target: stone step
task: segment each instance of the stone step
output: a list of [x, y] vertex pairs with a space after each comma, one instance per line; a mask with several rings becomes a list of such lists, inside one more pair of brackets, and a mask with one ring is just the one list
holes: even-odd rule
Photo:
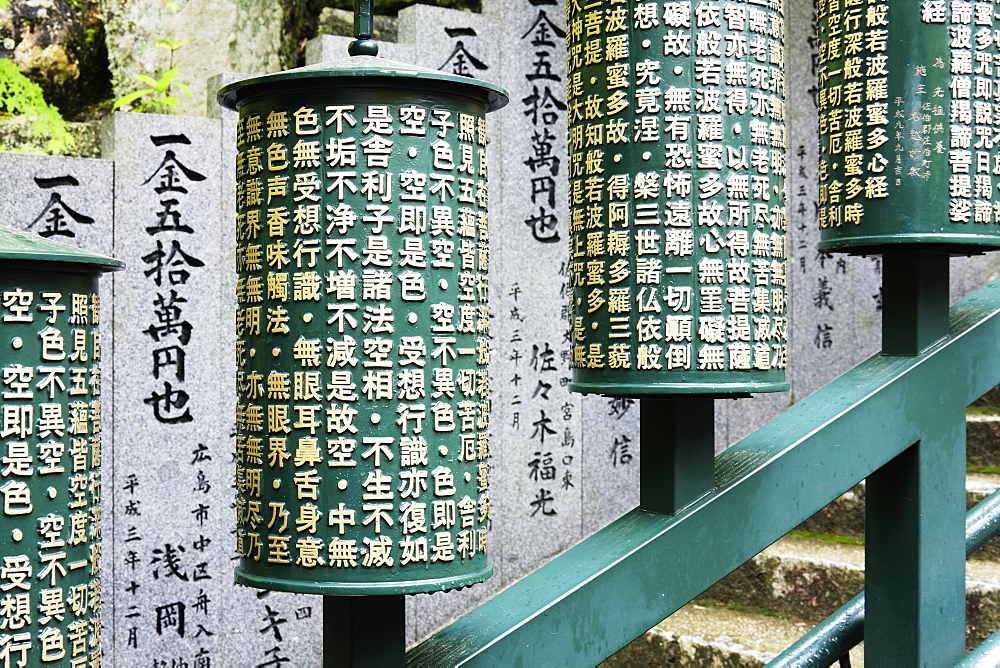
[[987, 406], [996, 407], [1000, 407], [1000, 386], [997, 386], [973, 402], [971, 406], [976, 407]]
[[971, 465], [982, 467], [1000, 467], [1000, 408], [992, 406], [973, 406], [968, 409], [966, 424], [967, 462]]
[[786, 537], [771, 546], [704, 593], [701, 598], [766, 610], [814, 623], [822, 620], [861, 591], [864, 586], [864, 550], [861, 546], [840, 544], [827, 541]]
[[1000, 385], [972, 403], [967, 411], [967, 460], [969, 464], [982, 467], [1000, 467]]
[[[786, 536], [708, 591], [601, 664], [610, 668], [667, 666], [673, 668], [700, 668], [704, 666], [725, 666], [729, 668], [760, 668], [862, 589], [864, 576], [864, 547]], [[975, 647], [1000, 626], [1000, 564], [989, 561], [969, 560], [967, 567], [967, 648]], [[851, 652], [852, 665], [864, 666], [863, 645]]]
[[[818, 512], [798, 527], [799, 531], [848, 537], [863, 540], [865, 520], [864, 511], [865, 484], [862, 482]], [[968, 474], [966, 482], [966, 498], [967, 508], [971, 508], [996, 490], [1000, 488], [1000, 475], [990, 474]], [[973, 559], [990, 559], [1000, 561], [1000, 536], [989, 542], [973, 555]]]
[[[863, 546], [792, 537], [787, 537], [780, 540], [697, 598], [762, 610], [814, 624], [824, 619], [863, 589], [865, 556]], [[1000, 562], [973, 559], [967, 562], [967, 637], [970, 648], [975, 646], [1000, 627]]]
[[[704, 668], [708, 666], [724, 666], [728, 668], [760, 668], [809, 630], [813, 625], [781, 616], [717, 605], [696, 603], [687, 605], [600, 665], [609, 668]], [[864, 666], [864, 650], [863, 645], [851, 651], [852, 666]]]
[[[864, 550], [863, 545], [793, 536], [786, 536], [699, 597], [698, 603], [689, 604], [608, 659], [602, 666], [619, 667], [667, 666], [680, 668], [710, 666], [741, 668], [760, 668], [816, 624], [853, 597], [864, 587]], [[966, 565], [967, 648], [974, 647], [1000, 627], [1000, 536], [979, 550]], [[1000, 386], [978, 400], [970, 408], [967, 421], [967, 460], [972, 467], [1000, 467]], [[864, 540], [864, 481], [804, 522], [798, 529], [803, 532]], [[1000, 473], [969, 473], [966, 484], [967, 507], [971, 507], [1000, 488]], [[863, 644], [851, 652], [852, 665], [864, 666]]]

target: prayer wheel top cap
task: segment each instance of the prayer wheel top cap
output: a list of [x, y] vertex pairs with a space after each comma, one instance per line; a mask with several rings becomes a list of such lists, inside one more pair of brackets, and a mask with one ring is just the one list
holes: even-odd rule
[[100, 271], [118, 271], [126, 266], [123, 261], [90, 252], [65, 244], [49, 240], [37, 235], [0, 226], [0, 260], [22, 260], [76, 264], [94, 265]]
[[[509, 100], [507, 92], [497, 85], [479, 80], [373, 56], [359, 55], [239, 81], [223, 87], [218, 94], [218, 102], [228, 109], [237, 110], [242, 103], [278, 91], [285, 92], [297, 88], [314, 90], [320, 79], [337, 79], [341, 80], [326, 82], [331, 85], [350, 85], [392, 88], [409, 87], [440, 93], [463, 94], [484, 101], [487, 111], [494, 111], [505, 106]], [[406, 79], [416, 79], [420, 81], [407, 83]]]

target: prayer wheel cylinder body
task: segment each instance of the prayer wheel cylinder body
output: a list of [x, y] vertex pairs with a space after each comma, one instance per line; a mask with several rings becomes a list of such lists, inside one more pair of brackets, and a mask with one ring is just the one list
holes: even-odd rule
[[1000, 212], [994, 200], [1000, 181], [1000, 144], [998, 138], [997, 92], [1000, 88], [996, 70], [998, 21], [994, 2], [928, 0], [911, 4], [882, 2], [860, 4], [839, 0], [821, 0], [817, 5], [819, 33], [818, 95], [820, 142], [818, 223], [821, 230], [820, 249], [864, 253], [916, 250], [970, 253], [987, 251], [1000, 245]]
[[402, 594], [457, 588], [484, 580], [493, 572], [486, 556], [490, 511], [488, 418], [489, 414], [488, 206], [485, 113], [506, 104], [505, 92], [489, 84], [367, 56], [356, 57], [236, 83], [220, 90], [219, 103], [239, 111], [237, 146], [238, 285], [237, 546], [240, 557], [236, 582], [261, 588], [321, 594]]
[[571, 317], [570, 340], [573, 391], [616, 395], [706, 394], [730, 395], [783, 390], [787, 353], [787, 248], [784, 186], [786, 167], [784, 28], [782, 1], [754, 2], [570, 3], [567, 33], [570, 73], [568, 107], [571, 154], [569, 172], [571, 244], [568, 273]]
[[0, 583], [5, 655], [12, 665], [45, 665], [49, 662], [100, 662], [102, 523], [101, 492], [102, 427], [101, 360], [99, 274], [123, 267], [119, 261], [0, 226], [0, 415], [2, 529], [0, 533]]

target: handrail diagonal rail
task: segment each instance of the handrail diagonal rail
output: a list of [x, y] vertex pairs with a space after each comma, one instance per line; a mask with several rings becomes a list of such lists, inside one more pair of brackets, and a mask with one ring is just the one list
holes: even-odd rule
[[989, 637], [962, 660], [955, 664], [955, 668], [987, 668], [1000, 664], [1000, 630], [989, 636]]
[[560, 660], [567, 665], [596, 664], [683, 605], [917, 441], [943, 404], [933, 388], [950, 387], [966, 405], [1000, 383], [1000, 356], [995, 353], [995, 342], [1000, 339], [1000, 281], [994, 281], [951, 308], [950, 336], [915, 358], [876, 355], [793, 407], [716, 458], [716, 490], [673, 517], [635, 509], [413, 648], [407, 655], [407, 665], [552, 665]]
[[[826, 668], [864, 640], [865, 595], [862, 591], [767, 664], [766, 668]], [[970, 556], [990, 539], [1000, 533], [1000, 489], [977, 504], [966, 516], [966, 557]], [[1000, 652], [1000, 634], [995, 639], [991, 637], [984, 645], [997, 646], [991, 651]]]

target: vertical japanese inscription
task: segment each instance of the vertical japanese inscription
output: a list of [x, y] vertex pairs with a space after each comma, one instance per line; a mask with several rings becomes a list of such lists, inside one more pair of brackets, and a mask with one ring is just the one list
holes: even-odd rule
[[[946, 67], [950, 75], [946, 89], [936, 86], [931, 93], [936, 100], [921, 106], [921, 121], [928, 126], [927, 111], [931, 112], [933, 146], [925, 146], [922, 164], [926, 173], [928, 150], [937, 155], [944, 155], [943, 143], [948, 147], [948, 221], [959, 224], [974, 223], [981, 224], [1000, 223], [1000, 203], [991, 201], [1000, 182], [1000, 153], [997, 149], [997, 133], [1000, 126], [1000, 110], [996, 105], [1000, 87], [994, 67], [998, 57], [997, 10], [995, 2], [951, 2], [946, 9], [943, 2], [924, 2], [921, 7], [921, 20], [926, 24], [945, 24], [948, 28], [948, 59], [936, 58], [929, 66], [942, 70]], [[951, 105], [947, 120], [947, 136], [942, 132], [941, 125], [944, 120], [941, 102], [950, 91]], [[926, 68], [917, 68], [915, 76], [926, 76]]]
[[237, 545], [243, 573], [278, 587], [309, 591], [311, 584], [380, 582], [389, 576], [408, 582], [486, 569], [489, 462], [489, 360], [487, 168], [484, 110], [470, 104], [450, 107], [383, 94], [368, 102], [363, 94], [344, 101], [244, 104], [237, 135], [238, 334]]
[[697, 383], [779, 389], [787, 359], [787, 256], [784, 187], [786, 167], [783, 3], [778, 0], [637, 3], [572, 1], [569, 5], [568, 42], [570, 72], [568, 110], [570, 129], [570, 267], [573, 385], [591, 391], [642, 391], [644, 386]]
[[[568, 343], [565, 324], [568, 317], [565, 249], [567, 213], [565, 196], [566, 138], [558, 129], [566, 120], [565, 86], [566, 68], [558, 57], [565, 47], [564, 19], [555, 0], [519, 2], [504, 20], [518, 38], [512, 45], [514, 96], [526, 125], [519, 124], [531, 141], [505, 148], [515, 165], [505, 167], [504, 178], [508, 185], [525, 183], [521, 193], [504, 193], [505, 213], [514, 219], [510, 234], [517, 254], [530, 253], [530, 259], [521, 263], [515, 279], [503, 292], [509, 307], [500, 312], [511, 332], [503, 348], [511, 371], [504, 379], [509, 390], [511, 445], [523, 439], [518, 448], [518, 466], [524, 466], [525, 494], [518, 502], [518, 511], [551, 528], [557, 518], [569, 524], [579, 495], [576, 488], [581, 464], [571, 420], [579, 407], [568, 394]], [[552, 321], [552, 303], [563, 305], [559, 320]]]
[[164, 665], [182, 662], [198, 665], [221, 660], [220, 643], [227, 619], [223, 597], [229, 553], [223, 540], [216, 540], [222, 528], [227, 486], [223, 470], [224, 411], [215, 387], [224, 372], [218, 339], [209, 333], [219, 322], [220, 299], [215, 273], [221, 271], [217, 209], [219, 205], [218, 122], [201, 119], [175, 119], [122, 113], [114, 118], [113, 143], [115, 162], [115, 250], [134, 270], [119, 276], [115, 284], [115, 379], [115, 434], [120, 447], [113, 462], [114, 552], [113, 624], [108, 659], [118, 664]]
[[[820, 229], [848, 224], [860, 225], [864, 217], [865, 203], [887, 198], [893, 175], [890, 163], [893, 152], [903, 154], [904, 123], [898, 114], [890, 112], [889, 78], [890, 74], [889, 51], [890, 20], [888, 3], [864, 3], [850, 0], [820, 1], [817, 14], [822, 39], [819, 48], [819, 125], [821, 141], [819, 208], [818, 220]], [[918, 110], [912, 139], [919, 144], [917, 160], [912, 176], [929, 177], [929, 160], [925, 161], [924, 144], [932, 145], [933, 111], [929, 106], [927, 124], [923, 122], [923, 113]], [[895, 148], [889, 148], [891, 115], [897, 138]], [[938, 118], [936, 136], [943, 131], [943, 118]], [[926, 66], [916, 68], [912, 75], [926, 74]], [[900, 177], [904, 165], [899, 154]]]
[[0, 455], [0, 500], [3, 516], [0, 557], [0, 660], [6, 665], [101, 665], [101, 447], [100, 300], [96, 290], [96, 278], [73, 275], [61, 276], [25, 270], [16, 272], [18, 278], [0, 278], [0, 343], [3, 365], [0, 369]]
[[[971, 236], [996, 234], [984, 226], [1000, 221], [1000, 209], [993, 200], [1000, 168], [996, 136], [1000, 116], [996, 112], [997, 7], [993, 0], [925, 0], [912, 8], [881, 2], [854, 0], [825, 0], [817, 4], [819, 27], [820, 195], [819, 227], [824, 231], [824, 247], [861, 244], [854, 237], [877, 243], [887, 236], [906, 235], [910, 240], [946, 242], [958, 235]], [[901, 199], [907, 201], [906, 214], [897, 218], [894, 213]], [[988, 239], [968, 240], [972, 243], [990, 243]]]
[[26, 227], [36, 232], [42, 237], [63, 236], [73, 239], [77, 236], [74, 228], [79, 225], [93, 225], [95, 221], [92, 217], [76, 210], [64, 200], [62, 190], [80, 186], [79, 180], [71, 175], [54, 177], [34, 177], [33, 181], [40, 190], [49, 193], [48, 201], [42, 211]]
[[150, 361], [152, 376], [156, 380], [155, 389], [143, 400], [159, 423], [170, 425], [182, 424], [193, 421], [191, 397], [185, 387], [187, 347], [191, 342], [195, 327], [185, 316], [192, 273], [205, 266], [189, 246], [185, 249], [185, 244], [195, 231], [183, 216], [183, 201], [188, 194], [190, 184], [204, 181], [206, 177], [180, 161], [172, 146], [191, 144], [184, 134], [151, 136], [149, 140], [162, 156], [157, 168], [141, 185], [155, 192], [159, 207], [145, 229], [150, 239], [147, 253], [141, 257], [145, 266], [144, 275], [155, 287], [151, 304], [150, 322], [144, 332], [153, 342]]

